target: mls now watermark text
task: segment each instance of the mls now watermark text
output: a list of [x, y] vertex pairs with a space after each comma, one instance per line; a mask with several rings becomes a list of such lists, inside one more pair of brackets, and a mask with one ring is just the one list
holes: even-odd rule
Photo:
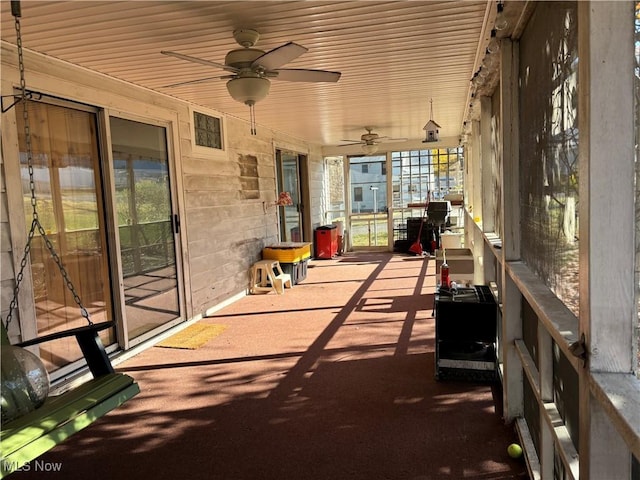
[[29, 471], [38, 472], [58, 472], [62, 471], [62, 462], [54, 462], [38, 460], [19, 466], [19, 462], [12, 462], [4, 460], [2, 462], [2, 471], [7, 472], [25, 472]]

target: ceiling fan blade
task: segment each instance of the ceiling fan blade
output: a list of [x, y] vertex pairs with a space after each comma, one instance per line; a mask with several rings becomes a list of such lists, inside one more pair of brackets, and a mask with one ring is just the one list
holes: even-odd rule
[[294, 82], [337, 82], [341, 76], [341, 72], [335, 72], [322, 70], [300, 69], [279, 69], [275, 71], [279, 74], [275, 79]]
[[265, 53], [252, 62], [252, 67], [260, 66], [266, 70], [275, 70], [297, 58], [309, 50], [305, 47], [294, 42], [290, 42], [271, 50]]
[[176, 83], [163, 86], [163, 88], [169, 88], [181, 86], [186, 85], [196, 84], [208, 82], [213, 80], [217, 80], [222, 79], [229, 77], [230, 76], [218, 76], [216, 77], [208, 77], [200, 79], [181, 82]]
[[409, 140], [406, 138], [395, 138], [379, 137], [382, 139], [382, 143], [388, 143], [399, 142], [403, 142]]
[[348, 143], [342, 143], [338, 146], [343, 146], [358, 145], [363, 143], [364, 142], [353, 140], [341, 140], [341, 142], [350, 142]]
[[166, 51], [161, 51], [162, 54], [188, 61], [218, 68], [237, 73], [239, 71], [237, 68], [227, 65], [190, 56], [182, 54], [176, 52]]

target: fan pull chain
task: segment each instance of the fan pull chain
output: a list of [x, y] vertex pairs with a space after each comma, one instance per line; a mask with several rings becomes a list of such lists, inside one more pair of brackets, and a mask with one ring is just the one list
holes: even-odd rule
[[255, 108], [255, 104], [250, 102], [249, 106], [250, 112], [250, 127], [251, 135], [255, 135], [257, 134], [256, 125]]

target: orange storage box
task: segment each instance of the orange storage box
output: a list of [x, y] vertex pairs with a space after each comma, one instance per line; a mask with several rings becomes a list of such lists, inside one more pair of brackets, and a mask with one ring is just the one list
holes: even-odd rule
[[301, 242], [282, 242], [263, 248], [262, 253], [263, 259], [271, 259], [286, 263], [296, 263], [311, 258], [311, 243]]

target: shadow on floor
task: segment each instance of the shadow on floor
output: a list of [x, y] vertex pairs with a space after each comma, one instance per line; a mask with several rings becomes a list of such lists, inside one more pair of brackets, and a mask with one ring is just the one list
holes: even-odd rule
[[[29, 472], [16, 473], [14, 478], [115, 479], [119, 478], [144, 479], [284, 480], [293, 479], [353, 480], [527, 479], [525, 464], [507, 457], [506, 446], [517, 439], [512, 427], [504, 424], [500, 405], [501, 393], [496, 385], [435, 381], [434, 376], [433, 288], [430, 262], [406, 262], [406, 257], [387, 254], [367, 254], [322, 262], [323, 268], [310, 268], [307, 281], [281, 295], [248, 296], [204, 321], [227, 324], [227, 330], [204, 347], [194, 351], [152, 348], [118, 367], [137, 378], [143, 393], [41, 457], [43, 468], [60, 466], [60, 472], [43, 475], [32, 462]], [[392, 278], [395, 296], [375, 286]]]

